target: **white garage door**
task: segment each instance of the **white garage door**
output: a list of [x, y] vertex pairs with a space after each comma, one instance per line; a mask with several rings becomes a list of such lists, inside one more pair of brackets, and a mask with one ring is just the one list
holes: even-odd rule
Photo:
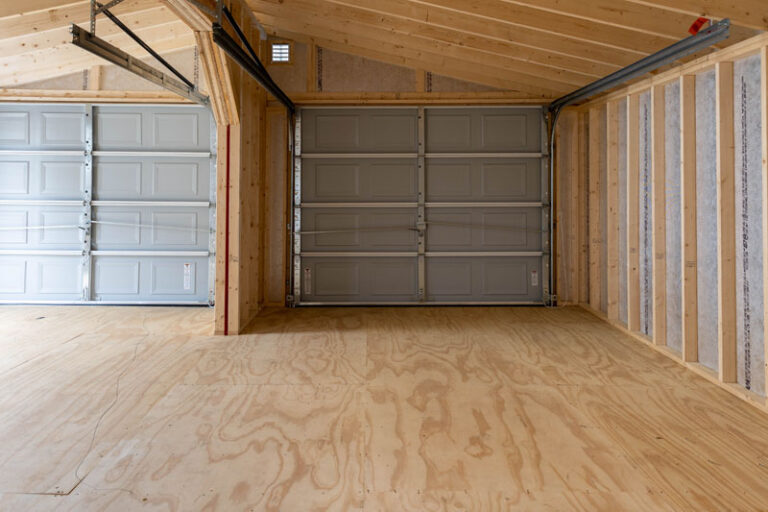
[[542, 304], [548, 291], [549, 215], [546, 146], [542, 109], [521, 107], [413, 108], [302, 108], [297, 129], [294, 204], [294, 250], [293, 299], [300, 304]]
[[208, 304], [212, 299], [215, 198], [212, 118], [205, 108], [186, 106], [0, 105], [0, 302]]

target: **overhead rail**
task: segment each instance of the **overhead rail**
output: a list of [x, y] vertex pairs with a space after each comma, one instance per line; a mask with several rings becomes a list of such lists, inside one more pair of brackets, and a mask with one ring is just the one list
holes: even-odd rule
[[[91, 0], [91, 28], [90, 32], [74, 24], [71, 27], [72, 39], [73, 44], [134, 74], [196, 103], [208, 106], [210, 102], [208, 97], [200, 93], [194, 83], [189, 80], [108, 10], [123, 0], [114, 0], [105, 5]], [[95, 16], [101, 13], [108, 17], [112, 22], [173, 74], [175, 78], [143, 62], [95, 35]]]
[[[265, 89], [287, 108], [292, 116], [296, 110], [295, 104], [273, 80], [264, 66], [245, 35], [227, 7], [222, 5], [220, 0], [218, 0], [218, 13], [224, 16], [217, 16], [217, 21], [213, 23], [213, 40], [219, 46], [239, 65]], [[232, 38], [222, 25], [224, 17], [232, 28], [245, 49], [240, 46], [236, 40]]]
[[[731, 24], [729, 19], [723, 19], [701, 31], [640, 60], [636, 62], [553, 101], [548, 107], [550, 119], [549, 139], [550, 175], [550, 197], [554, 197], [554, 147], [556, 124], [562, 109], [568, 106], [590, 98], [596, 95], [621, 85], [630, 80], [641, 76], [726, 39], [730, 36], [730, 28]], [[550, 247], [553, 247], [554, 220], [554, 216], [550, 216]], [[553, 292], [549, 302], [552, 306], [556, 305], [556, 296]], [[550, 268], [554, 270], [553, 251], [550, 251]], [[552, 272], [550, 272], [550, 290], [554, 290], [553, 285]]]

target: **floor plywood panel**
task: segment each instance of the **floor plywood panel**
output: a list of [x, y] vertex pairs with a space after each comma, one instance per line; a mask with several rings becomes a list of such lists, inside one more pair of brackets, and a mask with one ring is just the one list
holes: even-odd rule
[[194, 308], [12, 308], [0, 308], [0, 440], [0, 510], [302, 511], [617, 510], [762, 510], [768, 502], [768, 416], [578, 308], [332, 308], [269, 311], [239, 337], [210, 336], [210, 310]]

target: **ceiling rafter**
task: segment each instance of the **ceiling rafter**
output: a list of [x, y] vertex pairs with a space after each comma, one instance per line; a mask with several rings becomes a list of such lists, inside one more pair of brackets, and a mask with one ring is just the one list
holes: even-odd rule
[[324, 0], [329, 3], [354, 6], [375, 12], [404, 18], [458, 31], [467, 34], [483, 36], [565, 56], [575, 57], [600, 63], [624, 66], [632, 63], [647, 54], [641, 52], [609, 48], [603, 45], [513, 24], [468, 13], [464, 13], [437, 6], [414, 3], [409, 0], [388, 0], [384, 2], [377, 0]]
[[[0, 86], [10, 87], [25, 83], [66, 75], [87, 69], [94, 65], [104, 64], [103, 60], [72, 45], [63, 45], [38, 51], [0, 59]], [[158, 52], [171, 52], [192, 47], [195, 43], [194, 35], [183, 22], [177, 20], [170, 23], [137, 29], [136, 33]], [[126, 35], [122, 33], [104, 37], [109, 42], [138, 58], [145, 58], [150, 56]]]
[[703, 16], [721, 19], [728, 18], [735, 24], [763, 31], [768, 31], [768, 9], [765, 0], [643, 0], [626, 0], [632, 3], [642, 5], [660, 8], [668, 11], [687, 14], [693, 16]]
[[311, 35], [300, 27], [294, 30], [273, 26], [267, 22], [263, 23], [271, 35], [318, 46], [339, 52], [350, 54], [395, 65], [428, 71], [465, 81], [478, 83], [508, 91], [522, 93], [531, 98], [553, 99], [573, 89], [530, 86], [514, 77], [505, 78], [497, 75], [494, 70], [490, 70], [481, 65], [457, 65], [455, 60], [424, 52], [415, 52], [393, 44], [358, 37], [354, 40], [325, 31], [324, 35]]
[[415, 3], [437, 6], [515, 25], [524, 26], [546, 32], [552, 37], [565, 36], [602, 45], [611, 48], [633, 51], [646, 54], [652, 53], [674, 42], [674, 38], [651, 35], [643, 36], [636, 31], [554, 13], [543, 14], [541, 10], [525, 6], [508, 3], [501, 0], [410, 0]]
[[388, 28], [381, 26], [360, 24], [344, 18], [332, 16], [321, 10], [312, 8], [310, 4], [297, 1], [276, 6], [268, 2], [253, 0], [250, 4], [257, 9], [259, 19], [268, 24], [296, 31], [305, 30], [308, 34], [321, 37], [332, 32], [337, 40], [347, 40], [352, 43], [362, 38], [397, 44], [399, 54], [407, 50], [425, 52], [433, 55], [440, 60], [451, 59], [476, 66], [482, 65], [490, 69], [500, 77], [518, 77], [522, 82], [535, 87], [543, 87], [571, 89], [593, 81], [591, 76], [580, 74], [527, 62], [521, 62], [480, 52], [464, 47], [427, 39], [414, 35], [394, 33]]
[[[528, 65], [546, 66], [560, 70], [570, 71], [597, 78], [618, 70], [620, 65], [599, 63], [577, 57], [551, 53], [547, 51], [489, 38], [479, 35], [469, 34], [419, 21], [377, 12], [351, 5], [326, 2], [319, 5], [306, 0], [289, 0], [284, 3], [283, 8], [291, 8], [298, 13], [322, 13], [323, 18], [343, 20], [386, 29], [401, 36], [414, 36], [435, 41], [441, 44], [448, 44], [467, 50], [471, 49], [492, 56], [502, 62], [507, 62], [512, 66], [522, 66], [521, 71]], [[250, 3], [257, 11], [262, 12], [270, 7], [269, 3], [255, 0]]]
[[[4, 39], [0, 39], [0, 57], [10, 55], [20, 55], [26, 53], [39, 51], [57, 46], [65, 45], [71, 42], [72, 38], [69, 24], [57, 28], [38, 32], [33, 32], [23, 36]], [[120, 16], [121, 21], [133, 30], [138, 30], [173, 22], [178, 20], [177, 16], [167, 8], [155, 4], [153, 8], [140, 11], [131, 11]], [[106, 18], [100, 17], [97, 20], [97, 33], [100, 38], [121, 33], [121, 29]], [[72, 22], [88, 30], [88, 17]]]
[[[25, 36], [35, 33], [40, 33], [65, 27], [72, 23], [85, 23], [89, 21], [89, 2], [82, 2], [75, 4], [70, 4], [43, 11], [32, 12], [18, 16], [0, 17], [0, 38], [4, 39]], [[140, 11], [158, 7], [158, 0], [126, 0], [113, 8], [112, 12], [120, 16], [136, 11]]]

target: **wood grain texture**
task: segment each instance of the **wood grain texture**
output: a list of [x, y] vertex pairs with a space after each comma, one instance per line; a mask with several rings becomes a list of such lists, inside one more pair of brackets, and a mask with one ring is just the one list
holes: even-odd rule
[[604, 151], [601, 130], [601, 124], [605, 114], [601, 108], [596, 107], [589, 110], [588, 137], [588, 179], [589, 183], [588, 190], [588, 206], [589, 210], [588, 219], [589, 265], [589, 303], [592, 308], [599, 310], [601, 306], [602, 292], [602, 268], [607, 262], [603, 261], [602, 250], [604, 242], [602, 232], [601, 205], [602, 191], [606, 184], [602, 183], [601, 166], [601, 152]]
[[639, 167], [640, 163], [639, 142], [640, 133], [639, 108], [639, 95], [635, 94], [627, 97], [627, 141], [626, 145], [627, 167], [627, 188], [626, 192], [627, 212], [627, 306], [628, 326], [631, 331], [640, 331], [640, 262], [639, 245], [640, 241], [639, 224], [640, 219], [639, 196]]
[[768, 416], [753, 408], [580, 308], [342, 308], [266, 310], [241, 337], [209, 336], [212, 310], [193, 308], [95, 308], [11, 307], [0, 309], [0, 349], [11, 356], [0, 368], [0, 437], [0, 510], [328, 511], [517, 510], [761, 510], [768, 499]]
[[619, 102], [612, 101], [607, 104], [607, 141], [606, 145], [607, 185], [607, 231], [606, 235], [607, 253], [607, 310], [608, 318], [616, 321], [619, 317], [619, 201], [618, 171], [619, 165], [618, 137], [619, 129], [618, 123], [619, 111]]
[[652, 216], [653, 292], [653, 326], [652, 330], [654, 343], [662, 346], [666, 346], [667, 322], [667, 311], [666, 296], [667, 292], [666, 241], [666, 163], [665, 87], [657, 86], [651, 89], [652, 120], [651, 129], [652, 159]]

